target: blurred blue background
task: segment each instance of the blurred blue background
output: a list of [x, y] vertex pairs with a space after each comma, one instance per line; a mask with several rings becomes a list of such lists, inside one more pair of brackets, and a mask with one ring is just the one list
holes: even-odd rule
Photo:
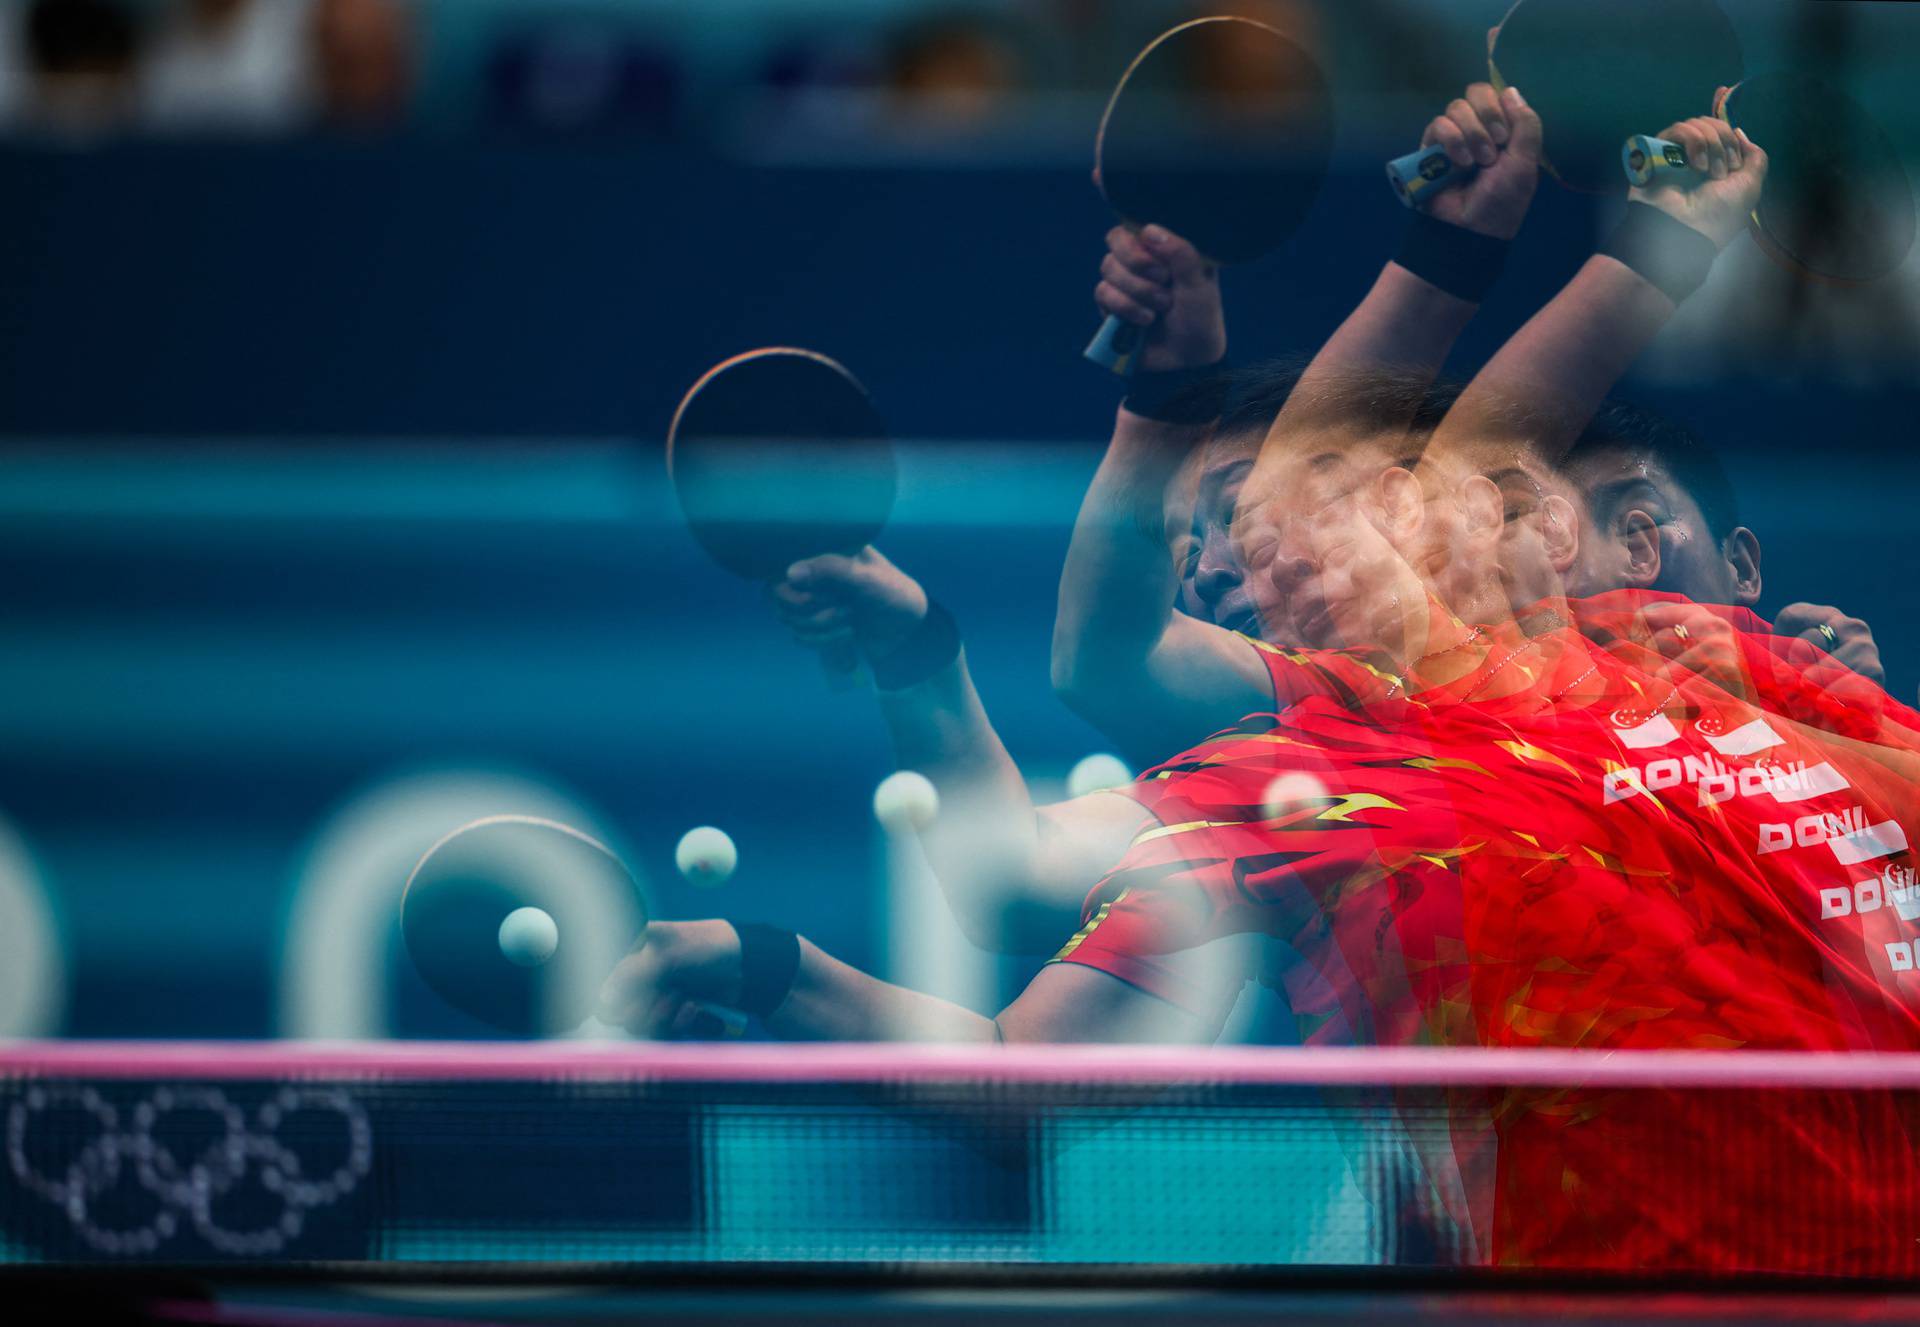
[[[657, 915], [727, 914], [791, 924], [848, 959], [910, 980], [907, 908], [867, 805], [891, 758], [870, 695], [832, 692], [749, 590], [708, 565], [680, 526], [660, 460], [673, 403], [707, 365], [756, 344], [803, 344], [839, 357], [863, 379], [905, 446], [902, 503], [880, 546], [955, 610], [982, 693], [1014, 756], [1043, 788], [1104, 742], [1051, 696], [1047, 646], [1066, 535], [1119, 398], [1115, 381], [1081, 361], [1107, 213], [1088, 179], [1092, 132], [1109, 84], [1144, 39], [1202, 8], [1176, 3], [915, 4], [903, 0], [536, 3], [531, 0], [223, 0], [205, 5], [58, 0], [85, 16], [49, 49], [31, 3], [8, 0], [0, 20], [0, 817], [1, 1032], [226, 1038], [328, 1028], [288, 974], [297, 891], [346, 875], [397, 896], [404, 866], [461, 800], [544, 799], [607, 833], [643, 874]], [[1721, 449], [1766, 549], [1766, 604], [1832, 602], [1874, 624], [1896, 696], [1920, 684], [1909, 544], [1919, 291], [1913, 266], [1867, 290], [1800, 284], [1741, 245], [1622, 390], [1681, 417]], [[1503, 1], [1305, 0], [1224, 7], [1269, 16], [1322, 51], [1341, 102], [1337, 165], [1304, 231], [1282, 252], [1227, 280], [1235, 358], [1314, 349], [1352, 306], [1394, 247], [1402, 220], [1379, 170], [1474, 73]], [[1920, 106], [1907, 81], [1920, 15], [1907, 6], [1728, 0], [1754, 69], [1817, 48], [1910, 151]], [[1545, 189], [1502, 283], [1456, 355], [1468, 372], [1584, 260], [1617, 204]], [[391, 1031], [465, 1033], [411, 993], [371, 913], [321, 941], [375, 954]], [[702, 893], [674, 875], [677, 836], [708, 822], [734, 835], [742, 865], [730, 884]], [[1010, 959], [969, 990], [991, 994], [1033, 966]], [[387, 849], [363, 842], [372, 823], [412, 825]]]

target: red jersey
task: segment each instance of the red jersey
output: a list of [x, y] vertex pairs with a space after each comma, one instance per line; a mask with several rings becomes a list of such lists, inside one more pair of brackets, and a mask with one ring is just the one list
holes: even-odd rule
[[[1276, 695], [1304, 697], [1149, 773], [1135, 791], [1161, 820], [1090, 896], [1086, 927], [1059, 957], [1102, 968], [1177, 1001], [1181, 992], [1156, 984], [1164, 957], [1236, 929], [1280, 935], [1314, 967], [1348, 1030], [1377, 1041], [1557, 1047], [1883, 1049], [1920, 1047], [1911, 978], [1916, 895], [1907, 830], [1916, 829], [1911, 788], [1884, 751], [1838, 747], [1842, 713], [1817, 732], [1734, 695], [1615, 631], [1602, 652], [1568, 630], [1525, 639], [1506, 630], [1466, 676], [1408, 699], [1385, 663], [1356, 654], [1273, 651]], [[1485, 1104], [1500, 1149], [1491, 1256], [1519, 1264], [1904, 1271], [1914, 1265], [1916, 1177], [1903, 1149], [1883, 1164], [1860, 1154], [1861, 1139], [1906, 1137], [1886, 1103], [1767, 1102], [1764, 1108], [1705, 1112], [1692, 1100], [1513, 1093]], [[1771, 1224], [1753, 1222], [1754, 1205], [1776, 1194], [1782, 1167], [1810, 1200]], [[1306, 769], [1325, 793], [1267, 808], [1267, 785]], [[1812, 703], [1821, 695], [1779, 658], [1772, 694]], [[1776, 1171], [1732, 1160], [1729, 1148], [1767, 1157]], [[1477, 1123], [1465, 1119], [1458, 1146], [1478, 1148]], [[1671, 1219], [1648, 1219], [1653, 1196], [1665, 1195]]]

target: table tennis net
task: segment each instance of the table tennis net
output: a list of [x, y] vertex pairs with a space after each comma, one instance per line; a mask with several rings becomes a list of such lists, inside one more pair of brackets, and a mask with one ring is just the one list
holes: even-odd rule
[[1906, 1276], [1915, 1273], [1920, 1207], [1912, 1157], [1920, 1068], [1897, 1058], [1421, 1052], [1181, 1051], [1141, 1048], [943, 1052], [889, 1048], [52, 1048], [1, 1049], [0, 1261], [17, 1264], [812, 1264], [847, 1268], [981, 1263], [1328, 1268], [1544, 1268], [1591, 1272]]

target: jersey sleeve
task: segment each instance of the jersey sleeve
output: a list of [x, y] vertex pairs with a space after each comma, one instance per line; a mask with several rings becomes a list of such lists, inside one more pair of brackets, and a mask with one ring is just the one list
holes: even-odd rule
[[1154, 793], [1159, 824], [1138, 836], [1123, 860], [1089, 894], [1080, 929], [1054, 960], [1090, 965], [1195, 1013], [1193, 983], [1180, 974], [1185, 954], [1224, 936], [1253, 933], [1277, 939], [1296, 949], [1341, 995], [1319, 1014], [1378, 1036], [1383, 1020], [1404, 1028], [1436, 1012], [1440, 988], [1463, 984], [1459, 884], [1447, 881], [1472, 849], [1459, 799], [1486, 806], [1492, 773], [1470, 760], [1427, 753], [1408, 730], [1385, 731], [1324, 697], [1187, 753], [1143, 781]]

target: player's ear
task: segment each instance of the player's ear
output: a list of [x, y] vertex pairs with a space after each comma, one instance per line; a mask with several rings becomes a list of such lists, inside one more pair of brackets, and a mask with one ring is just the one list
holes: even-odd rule
[[1504, 502], [1500, 489], [1487, 477], [1476, 474], [1470, 476], [1462, 483], [1459, 494], [1465, 527], [1470, 539], [1484, 543], [1497, 542], [1504, 526]]
[[1542, 540], [1551, 566], [1558, 575], [1564, 576], [1570, 572], [1578, 558], [1580, 533], [1577, 513], [1571, 502], [1556, 493], [1545, 498], [1542, 505]]
[[1623, 583], [1626, 588], [1639, 589], [1651, 588], [1658, 580], [1661, 568], [1661, 549], [1658, 525], [1646, 512], [1633, 508], [1625, 513], [1620, 520], [1620, 540], [1624, 556]]
[[1426, 499], [1419, 479], [1404, 466], [1389, 466], [1375, 484], [1387, 535], [1398, 544], [1409, 540], [1417, 534], [1424, 523]]
[[1747, 526], [1737, 526], [1722, 544], [1723, 554], [1732, 572], [1735, 605], [1750, 608], [1760, 600], [1762, 588], [1761, 565], [1761, 549], [1757, 537]]

